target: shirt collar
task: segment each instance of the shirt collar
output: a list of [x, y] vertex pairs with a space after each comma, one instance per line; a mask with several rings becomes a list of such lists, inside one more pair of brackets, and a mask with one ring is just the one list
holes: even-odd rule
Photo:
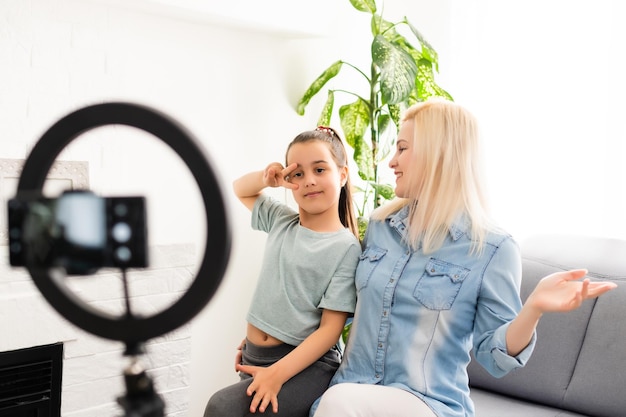
[[[406, 205], [398, 211], [389, 215], [386, 219], [390, 227], [394, 228], [400, 235], [403, 239], [407, 237], [408, 233], [408, 227], [409, 205]], [[461, 236], [467, 233], [470, 227], [469, 220], [465, 214], [460, 214], [449, 227], [449, 234], [454, 241], [458, 240]]]

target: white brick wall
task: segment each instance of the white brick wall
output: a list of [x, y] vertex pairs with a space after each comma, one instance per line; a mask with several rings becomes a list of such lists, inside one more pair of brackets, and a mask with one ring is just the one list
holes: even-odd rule
[[[108, 417], [122, 414], [115, 398], [125, 394], [123, 371], [131, 360], [123, 355], [124, 346], [121, 342], [104, 339], [90, 334], [78, 328], [59, 315], [46, 301], [23, 268], [10, 267], [5, 251], [0, 266], [0, 311], [2, 335], [0, 342], [0, 351], [10, 350], [58, 342], [64, 342], [64, 353], [62, 395], [62, 416], [67, 417], [97, 416]], [[147, 314], [151, 311], [160, 312], [185, 291], [193, 276], [195, 257], [193, 248], [188, 245], [169, 245], [151, 249], [152, 266], [144, 272], [130, 271], [128, 276], [130, 283], [133, 306]], [[191, 333], [188, 324], [146, 343], [146, 353], [139, 358], [153, 380], [157, 390], [166, 403], [166, 416], [171, 417], [186, 415], [189, 402]], [[72, 278], [71, 288], [82, 299], [97, 307], [112, 305], [119, 306], [123, 304], [122, 285], [111, 285], [112, 271], [106, 271], [93, 276]]]

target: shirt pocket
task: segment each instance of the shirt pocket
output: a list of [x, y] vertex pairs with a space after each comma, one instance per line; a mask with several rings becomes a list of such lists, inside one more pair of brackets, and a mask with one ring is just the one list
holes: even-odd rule
[[449, 310], [454, 302], [463, 282], [468, 275], [470, 271], [469, 269], [447, 262], [433, 258], [431, 258], [427, 264], [424, 272], [416, 285], [414, 292], [414, 297], [427, 308], [433, 310]]
[[368, 247], [361, 253], [359, 262], [356, 271], [355, 284], [358, 291], [366, 287], [373, 272], [379, 264], [381, 259], [385, 256], [388, 250], [373, 246]]

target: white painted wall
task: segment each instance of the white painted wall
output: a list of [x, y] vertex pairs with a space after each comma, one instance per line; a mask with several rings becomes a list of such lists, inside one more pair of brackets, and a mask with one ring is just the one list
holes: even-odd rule
[[[194, 133], [213, 162], [227, 197], [233, 230], [234, 257], [214, 308], [192, 329], [192, 324], [152, 342], [144, 359], [168, 405], [168, 416], [197, 415], [190, 411], [193, 384], [205, 374], [213, 381], [227, 381], [220, 364], [232, 361], [230, 347], [243, 333], [243, 311], [252, 290], [263, 242], [260, 236], [249, 231], [249, 213], [231, 200], [230, 182], [247, 170], [264, 166], [268, 161], [283, 158], [284, 148], [293, 135], [309, 127], [312, 121], [297, 115], [292, 109], [294, 76], [291, 67], [306, 68], [304, 54], [290, 48], [282, 34], [262, 32], [254, 28], [217, 25], [159, 8], [148, 12], [140, 2], [123, 2], [56, 0], [1, 0], [0, 11], [0, 158], [23, 158], [47, 128], [66, 113], [89, 104], [117, 100], [145, 103], [174, 117]], [[202, 211], [194, 185], [181, 162], [158, 141], [130, 128], [113, 127], [91, 130], [67, 147], [60, 159], [89, 161], [91, 189], [104, 195], [139, 193], [148, 196], [149, 233], [151, 248], [170, 248], [165, 254], [152, 257], [157, 269], [151, 277], [131, 280], [135, 301], [148, 314], [163, 308], [181, 293], [199, 253], [179, 252], [179, 260], [165, 259], [181, 246], [194, 245], [196, 252], [204, 243]], [[66, 345], [62, 416], [116, 416], [115, 397], [122, 394], [122, 346], [90, 335], [66, 322], [45, 302], [23, 270], [8, 267], [6, 246], [2, 255], [0, 287], [0, 351], [60, 341]], [[106, 311], [119, 311], [121, 293], [117, 277], [91, 277], [72, 285], [80, 295]], [[198, 387], [194, 403], [204, 403], [211, 387]], [[216, 354], [202, 344], [208, 338], [215, 346]], [[192, 356], [203, 359], [194, 364]]]
[[[160, 372], [159, 388], [166, 391], [175, 386], [179, 395], [172, 398], [170, 416], [199, 416], [210, 393], [236, 378], [232, 365], [236, 346], [243, 336], [244, 318], [261, 258], [264, 236], [249, 229], [249, 214], [230, 194], [231, 181], [245, 172], [283, 158], [285, 146], [295, 134], [314, 125], [317, 114], [315, 101], [303, 119], [292, 108], [308, 84], [329, 64], [340, 58], [359, 64], [368, 61], [369, 20], [353, 11], [347, 1], [327, 0], [304, 5], [300, 12], [287, 0], [268, 1], [266, 8], [241, 0], [217, 5], [201, 0], [162, 1], [138, 0], [0, 0], [0, 158], [23, 158], [42, 133], [61, 116], [84, 105], [110, 100], [130, 100], [150, 105], [176, 118], [198, 137], [218, 171], [228, 199], [233, 231], [233, 251], [229, 268], [216, 297], [190, 325], [165, 340], [184, 340], [175, 351], [164, 344], [145, 358], [159, 370], [173, 357], [183, 374]], [[539, 232], [561, 232], [626, 237], [625, 205], [624, 128], [621, 122], [624, 63], [622, 56], [626, 12], [619, 0], [502, 2], [493, 0], [387, 0], [385, 14], [390, 21], [405, 14], [423, 32], [440, 54], [440, 84], [480, 118], [485, 139], [487, 172], [495, 217], [519, 239]], [[151, 245], [202, 245], [204, 237], [197, 192], [182, 164], [156, 141], [126, 128], [95, 130], [71, 145], [61, 159], [89, 161], [92, 189], [103, 194], [139, 192], [148, 196]], [[112, 396], [123, 389], [114, 375], [122, 371], [109, 360], [119, 354], [118, 348], [62, 323], [37, 293], [23, 272], [8, 269], [5, 259], [0, 287], [0, 330], [6, 350], [33, 340], [28, 329], [36, 330], [49, 321], [61, 322], [45, 340], [71, 340], [86, 362], [77, 369], [107, 368], [106, 390], [64, 398], [64, 416], [110, 415]], [[32, 313], [16, 325], [13, 318], [25, 304], [9, 300], [28, 296]], [[85, 375], [78, 373], [71, 383], [78, 384]]]
[[450, 88], [458, 101], [468, 104], [481, 120], [485, 138], [493, 210], [500, 222], [519, 238], [539, 232], [573, 233], [624, 238], [626, 234], [625, 202], [626, 170], [624, 163], [626, 132], [623, 123], [626, 60], [622, 53], [626, 39], [623, 21], [626, 16], [626, 6], [618, 0], [582, 1], [541, 1], [507, 2], [476, 0], [472, 1], [454, 1], [449, 23], [452, 39], [445, 68], [450, 71]]

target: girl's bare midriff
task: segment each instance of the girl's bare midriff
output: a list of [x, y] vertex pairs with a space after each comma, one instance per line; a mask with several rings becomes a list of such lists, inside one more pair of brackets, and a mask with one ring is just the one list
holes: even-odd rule
[[283, 342], [269, 335], [251, 324], [248, 323], [247, 328], [247, 339], [255, 345], [264, 346], [275, 346], [283, 344]]

